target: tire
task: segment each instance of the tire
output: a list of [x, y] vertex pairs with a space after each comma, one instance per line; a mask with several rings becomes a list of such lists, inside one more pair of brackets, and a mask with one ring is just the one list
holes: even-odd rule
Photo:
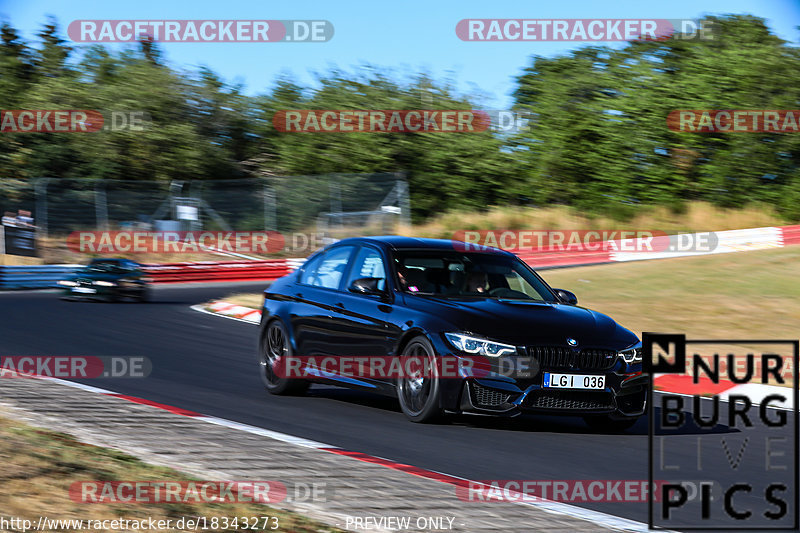
[[139, 296], [137, 297], [137, 301], [141, 303], [147, 302], [150, 301], [150, 290], [148, 287], [144, 286], [141, 290]]
[[639, 418], [613, 419], [606, 415], [595, 415], [593, 416], [587, 416], [583, 417], [585, 422], [591, 429], [601, 431], [608, 431], [616, 433], [626, 431], [635, 425]]
[[260, 339], [258, 358], [260, 375], [265, 387], [270, 394], [281, 395], [303, 394], [311, 384], [306, 380], [280, 377], [275, 374], [273, 367], [282, 357], [289, 357], [293, 354], [286, 328], [279, 319], [273, 319], [266, 327]]
[[[428, 377], [401, 377], [397, 379], [397, 394], [401, 409], [407, 418], [413, 422], [422, 423], [434, 422], [442, 418], [443, 412], [440, 403], [441, 390], [439, 377], [435, 375]], [[435, 361], [435, 351], [429, 340], [423, 336], [419, 336], [412, 339], [403, 350], [402, 356], [427, 357], [430, 361]], [[430, 364], [432, 370], [438, 367], [434, 364]]]

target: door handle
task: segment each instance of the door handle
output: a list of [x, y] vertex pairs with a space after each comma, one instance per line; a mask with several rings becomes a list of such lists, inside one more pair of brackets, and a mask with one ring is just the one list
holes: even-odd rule
[[338, 302], [335, 304], [337, 307], [344, 308], [344, 304], [340, 302]]
[[303, 296], [303, 294], [301, 293], [297, 293], [294, 295], [298, 298], [302, 298]]

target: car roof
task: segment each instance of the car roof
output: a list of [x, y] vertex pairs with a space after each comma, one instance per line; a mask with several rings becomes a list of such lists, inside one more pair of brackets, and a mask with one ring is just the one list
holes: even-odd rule
[[123, 258], [117, 258], [111, 257], [109, 258], [95, 258], [91, 260], [90, 264], [101, 263], [109, 263], [128, 264], [137, 266], [141, 266], [137, 262], [129, 259]]
[[[457, 240], [443, 239], [422, 238], [392, 235], [386, 236], [378, 236], [347, 238], [335, 243], [336, 245], [347, 244], [365, 244], [369, 243], [395, 250], [403, 250], [408, 249], [418, 250], [423, 249], [449, 251], [457, 250], [457, 243], [462, 242]], [[499, 249], [475, 244], [471, 244], [469, 250], [460, 250], [463, 251], [470, 251], [493, 252], [509, 255], [514, 255], [509, 252]]]

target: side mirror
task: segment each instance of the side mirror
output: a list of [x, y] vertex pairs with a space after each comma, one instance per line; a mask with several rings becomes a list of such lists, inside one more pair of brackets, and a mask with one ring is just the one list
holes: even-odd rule
[[560, 300], [564, 303], [570, 305], [577, 305], [578, 300], [575, 294], [569, 291], [562, 289], [554, 289], [554, 291]]
[[386, 295], [385, 291], [379, 289], [378, 285], [385, 278], [368, 277], [364, 278], [355, 279], [348, 288], [349, 291], [357, 294], [376, 295]]

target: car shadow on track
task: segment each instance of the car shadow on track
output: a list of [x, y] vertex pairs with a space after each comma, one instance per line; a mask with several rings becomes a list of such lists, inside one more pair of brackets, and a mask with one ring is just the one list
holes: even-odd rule
[[[607, 431], [589, 428], [580, 417], [525, 414], [509, 418], [461, 414], [447, 416], [438, 424], [480, 429], [495, 429], [501, 431], [508, 431], [538, 433], [556, 433], [626, 435], [647, 437], [648, 433], [648, 416], [641, 417], [633, 427], [621, 432], [617, 431]], [[359, 405], [379, 410], [397, 413], [402, 412], [396, 399], [368, 392], [323, 385], [315, 385], [308, 391], [307, 396]], [[690, 416], [687, 416], [687, 423], [678, 430], [670, 431], [662, 430], [656, 431], [656, 435], [698, 435], [739, 433], [739, 430], [720, 423], [711, 429], [701, 428], [693, 423]], [[660, 409], [656, 407], [656, 416], [660, 417]]]
[[305, 395], [310, 397], [321, 398], [378, 409], [379, 410], [401, 413], [398, 401], [393, 398], [369, 392], [343, 388], [332, 386], [314, 384]]

